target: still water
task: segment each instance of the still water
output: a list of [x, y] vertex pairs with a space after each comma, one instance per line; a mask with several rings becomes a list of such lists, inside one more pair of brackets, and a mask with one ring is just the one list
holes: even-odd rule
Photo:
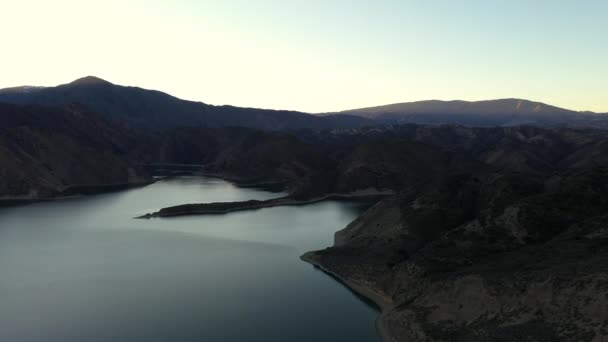
[[280, 207], [210, 216], [193, 216], [165, 219], [137, 220], [132, 217], [172, 205], [185, 203], [273, 198], [281, 194], [241, 188], [217, 179], [186, 177], [159, 182], [142, 188], [121, 192], [0, 209], [0, 341], [15, 342], [148, 341], [353, 341], [377, 341], [374, 325], [376, 311], [330, 277], [298, 259], [302, 253], [331, 245], [334, 232], [344, 227], [357, 216], [361, 209], [356, 203], [328, 202], [298, 207]]

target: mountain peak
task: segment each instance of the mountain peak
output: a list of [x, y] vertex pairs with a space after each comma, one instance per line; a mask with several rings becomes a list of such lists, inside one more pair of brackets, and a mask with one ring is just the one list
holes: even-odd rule
[[73, 85], [88, 85], [107, 84], [111, 84], [110, 82], [94, 76], [87, 76], [78, 79], [68, 84]]

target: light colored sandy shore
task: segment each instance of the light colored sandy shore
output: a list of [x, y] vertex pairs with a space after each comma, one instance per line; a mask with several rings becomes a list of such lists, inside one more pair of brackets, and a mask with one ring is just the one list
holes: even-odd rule
[[378, 306], [381, 312], [375, 323], [376, 329], [382, 341], [383, 342], [396, 342], [395, 337], [391, 335], [383, 316], [388, 312], [393, 309], [393, 304], [391, 299], [367, 287], [355, 283], [347, 279], [324, 267], [315, 257], [314, 252], [308, 252], [300, 257], [302, 260], [315, 266], [336, 278], [346, 286], [356, 293], [370, 300]]

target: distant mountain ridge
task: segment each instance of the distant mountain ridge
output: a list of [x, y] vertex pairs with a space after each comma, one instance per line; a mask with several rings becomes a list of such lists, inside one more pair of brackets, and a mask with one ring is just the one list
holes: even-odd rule
[[295, 111], [236, 107], [227, 105], [219, 106], [180, 99], [160, 91], [117, 85], [94, 76], [88, 76], [54, 87], [43, 87], [25, 86], [0, 89], [0, 102], [19, 104], [61, 107], [77, 103], [114, 121], [126, 123], [133, 128], [157, 131], [180, 127], [242, 127], [273, 131], [307, 129], [355, 128], [391, 124], [451, 124], [478, 127], [530, 125], [544, 127], [569, 127], [608, 128], [608, 115], [568, 110], [543, 103], [520, 99], [505, 99], [481, 101], [444, 101], [434, 100], [392, 104], [317, 115]]
[[227, 106], [215, 106], [199, 102], [183, 100], [159, 91], [117, 85], [94, 76], [88, 76], [54, 87], [15, 87], [0, 90], [0, 102], [19, 104], [30, 104], [60, 107], [77, 103], [105, 116], [112, 120], [125, 122], [134, 128], [150, 130], [162, 130], [177, 127], [223, 127], [238, 126], [266, 130], [300, 129], [304, 128], [321, 129], [346, 126], [358, 127], [366, 124], [370, 120], [354, 116], [322, 117], [294, 111], [283, 111]]
[[478, 101], [446, 101], [434, 100], [399, 103], [381, 106], [349, 110], [331, 114], [353, 115], [393, 124], [409, 123], [424, 124], [458, 124], [468, 126], [478, 126], [482, 127], [499, 126], [533, 125], [546, 127], [559, 126], [588, 127], [608, 127], [608, 116], [591, 112], [578, 112], [553, 106], [540, 102], [512, 98], [505, 99]]
[[510, 113], [534, 113], [549, 112], [553, 113], [557, 112], [568, 113], [576, 112], [574, 111], [565, 109], [545, 104], [546, 103], [532, 101], [523, 99], [511, 98], [507, 99], [488, 100], [478, 101], [469, 101], [455, 100], [451, 101], [431, 100], [400, 103], [343, 111], [347, 113], [363, 113], [369, 116], [372, 116], [383, 113], [443, 113], [447, 112], [462, 113], [483, 113], [487, 114]]

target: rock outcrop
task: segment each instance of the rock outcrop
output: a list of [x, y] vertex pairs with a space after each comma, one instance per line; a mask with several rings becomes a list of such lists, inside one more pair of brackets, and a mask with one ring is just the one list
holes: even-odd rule
[[392, 341], [605, 341], [608, 337], [608, 218], [605, 212], [608, 202], [608, 169], [601, 168], [566, 170], [547, 178], [504, 172], [472, 177], [450, 177], [438, 185], [408, 194], [402, 194], [381, 201], [336, 235], [334, 247], [306, 255], [305, 259], [326, 269], [345, 280], [386, 298], [392, 304], [384, 308], [380, 319]]

